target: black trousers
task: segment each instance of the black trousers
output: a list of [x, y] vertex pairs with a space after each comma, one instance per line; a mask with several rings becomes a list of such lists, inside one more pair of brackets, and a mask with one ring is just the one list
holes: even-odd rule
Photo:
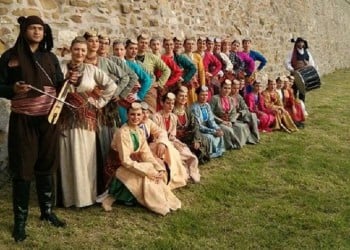
[[29, 181], [35, 176], [43, 176], [52, 175], [57, 168], [59, 163], [59, 152], [58, 127], [47, 122], [47, 116], [29, 116], [12, 112], [10, 115], [8, 143], [9, 157], [9, 169], [13, 172], [14, 178]]

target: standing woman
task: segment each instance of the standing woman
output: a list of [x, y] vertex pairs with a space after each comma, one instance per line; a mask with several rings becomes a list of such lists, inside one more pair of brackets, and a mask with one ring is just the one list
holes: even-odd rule
[[188, 92], [188, 105], [190, 105], [197, 101], [197, 96], [195, 93], [196, 88], [197, 88], [206, 84], [206, 82], [205, 78], [206, 78], [203, 60], [200, 54], [194, 52], [195, 43], [195, 39], [193, 38], [186, 38], [184, 41], [184, 53], [183, 55], [187, 57], [194, 64], [196, 68], [196, 73], [192, 78], [187, 86], [189, 91]]
[[191, 112], [194, 117], [198, 127], [200, 134], [208, 140], [209, 148], [209, 154], [210, 158], [214, 158], [222, 156], [222, 155], [225, 150], [224, 141], [223, 136], [224, 134], [219, 125], [215, 122], [213, 113], [210, 106], [207, 102], [209, 89], [205, 86], [202, 86], [196, 89], [196, 93], [198, 98], [198, 101], [194, 103], [191, 107]]
[[181, 159], [186, 167], [189, 177], [197, 184], [200, 180], [200, 176], [198, 166], [198, 159], [191, 151], [187, 145], [182, 142], [176, 137], [177, 123], [177, 116], [172, 112], [174, 108], [175, 100], [176, 96], [170, 92], [163, 97], [162, 103], [163, 101], [163, 106], [162, 110], [153, 115], [153, 119], [158, 126], [167, 131], [169, 141], [171, 141], [176, 149], [180, 152]]
[[70, 62], [64, 62], [61, 66], [64, 74], [77, 70], [79, 74], [79, 78], [70, 89], [66, 101], [76, 106], [77, 109], [69, 109], [65, 106], [63, 110], [59, 121], [62, 131], [62, 135], [60, 139], [60, 167], [62, 187], [63, 203], [65, 207], [75, 206], [78, 207], [83, 207], [91, 205], [95, 203], [97, 191], [97, 177], [96, 140], [97, 118], [97, 110], [103, 108], [113, 96], [117, 88], [113, 80], [103, 71], [92, 65], [84, 63], [87, 52], [87, 43], [84, 37], [76, 37], [71, 44], [71, 53], [72, 57]]
[[192, 151], [196, 154], [200, 164], [204, 164], [206, 162], [210, 160], [209, 153], [209, 147], [208, 140], [204, 137], [203, 137], [199, 131], [194, 118], [187, 106], [188, 94], [188, 90], [185, 86], [181, 86], [176, 93], [175, 107], [173, 111], [177, 118], [177, 130], [176, 137], [181, 141], [189, 146]]

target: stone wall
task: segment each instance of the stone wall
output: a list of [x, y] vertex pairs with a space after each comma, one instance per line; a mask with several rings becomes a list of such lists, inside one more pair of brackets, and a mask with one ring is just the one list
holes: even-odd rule
[[152, 35], [169, 35], [178, 34], [182, 36], [191, 35], [200, 35], [221, 36], [225, 34], [238, 39], [249, 36], [253, 39], [253, 46], [267, 57], [268, 65], [264, 71], [264, 74], [276, 75], [285, 71], [282, 63], [287, 53], [293, 46], [289, 41], [292, 37], [302, 36], [308, 40], [312, 52], [321, 74], [329, 73], [338, 68], [350, 67], [350, 53], [345, 53], [350, 41], [350, 0], [321, 1], [317, 0], [287, 0], [283, 1], [271, 0], [223, 0], [219, 1], [197, 0], [123, 0], [119, 1], [93, 0], [0, 0], [0, 51], [14, 44], [18, 32], [17, 17], [21, 15], [39, 15], [50, 24], [54, 32], [56, 48], [69, 43], [74, 36], [83, 34], [84, 31], [94, 29], [100, 32], [110, 34], [112, 38], [134, 37], [141, 32], [146, 32]]

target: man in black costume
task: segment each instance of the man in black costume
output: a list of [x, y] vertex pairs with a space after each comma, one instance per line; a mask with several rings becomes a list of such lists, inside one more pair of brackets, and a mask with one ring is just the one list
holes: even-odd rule
[[25, 227], [28, 214], [28, 208], [31, 180], [35, 176], [37, 193], [41, 214], [40, 219], [47, 221], [55, 227], [62, 227], [66, 225], [52, 212], [53, 184], [53, 173], [56, 169], [59, 160], [58, 147], [58, 130], [56, 126], [49, 123], [47, 118], [54, 99], [31, 88], [32, 86], [52, 95], [56, 95], [56, 91], [60, 88], [63, 82], [63, 75], [56, 56], [50, 52], [53, 46], [53, 41], [50, 27], [37, 16], [19, 17], [20, 33], [14, 46], [5, 52], [0, 59], [0, 97], [11, 99], [11, 109], [8, 138], [9, 158], [9, 167], [13, 175], [13, 192], [12, 196], [13, 202], [14, 222], [13, 237], [16, 242], [24, 241], [26, 237]]

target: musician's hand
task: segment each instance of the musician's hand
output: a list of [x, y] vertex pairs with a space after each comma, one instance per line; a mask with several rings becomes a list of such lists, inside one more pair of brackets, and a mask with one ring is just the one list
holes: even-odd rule
[[232, 126], [231, 122], [225, 121], [224, 120], [223, 124], [229, 127], [233, 127]]
[[194, 142], [194, 149], [196, 149], [196, 150], [200, 148], [200, 143], [198, 142]]
[[169, 140], [172, 141], [174, 141], [176, 138], [176, 136], [171, 134], [169, 136]]
[[25, 83], [26, 82], [21, 81], [14, 83], [14, 87], [13, 89], [15, 94], [22, 94], [26, 93], [31, 90], [30, 85]]
[[68, 76], [69, 82], [70, 83], [75, 86], [79, 85], [78, 84], [78, 80], [80, 76], [80, 73], [77, 71], [73, 70], [69, 70], [68, 72]]

